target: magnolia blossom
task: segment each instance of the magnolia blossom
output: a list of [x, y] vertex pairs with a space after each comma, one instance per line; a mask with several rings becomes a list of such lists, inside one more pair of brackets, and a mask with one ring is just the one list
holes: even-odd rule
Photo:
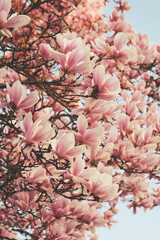
[[23, 85], [21, 83], [18, 79], [12, 86], [11, 88], [7, 82], [6, 84], [8, 93], [6, 98], [8, 102], [4, 103], [0, 103], [0, 107], [2, 108], [7, 106], [11, 106], [14, 109], [19, 109], [26, 110], [35, 105], [38, 101], [38, 95], [36, 90], [28, 94], [28, 96], [27, 97], [26, 87]]
[[51, 48], [49, 44], [44, 43], [40, 45], [39, 55], [41, 55], [45, 60], [49, 60], [52, 58], [61, 65], [61, 70], [66, 71], [71, 74], [76, 73], [84, 74], [88, 74], [93, 70], [94, 64], [90, 59], [90, 47], [84, 43], [84, 42], [81, 38], [76, 36], [77, 35], [68, 31], [67, 33], [61, 34], [57, 34], [56, 36], [56, 40], [58, 44], [60, 47], [60, 51], [57, 51]]
[[23, 191], [22, 192], [18, 192], [13, 195], [12, 198], [10, 198], [11, 203], [15, 205], [16, 208], [20, 208], [22, 211], [26, 211], [28, 209], [28, 205], [32, 205], [33, 208], [36, 209], [37, 205], [35, 202], [37, 199], [38, 195], [36, 191], [27, 192]]
[[105, 73], [105, 69], [103, 65], [99, 65], [94, 69], [93, 74], [92, 87], [97, 86], [98, 90], [97, 91], [97, 97], [100, 99], [108, 100], [112, 100], [116, 98], [118, 94], [119, 92], [120, 94], [120, 84], [119, 80], [115, 77], [112, 77], [112, 76], [108, 74], [107, 76]]
[[51, 214], [56, 218], [60, 218], [69, 212], [69, 202], [70, 204], [69, 200], [60, 197], [56, 199], [58, 200], [54, 203], [49, 204], [50, 209], [52, 213]]
[[26, 173], [23, 174], [28, 182], [33, 183], [41, 183], [45, 180], [48, 180], [49, 179], [47, 175], [46, 174], [46, 170], [41, 166], [37, 167], [35, 167], [31, 169], [31, 170]]
[[88, 179], [89, 181], [90, 177], [92, 177], [95, 172], [93, 168], [86, 168], [86, 164], [84, 160], [81, 158], [79, 157], [78, 156], [74, 162], [72, 162], [71, 167], [67, 172], [66, 175], [67, 178], [72, 178], [75, 183], [80, 183], [88, 186]]
[[94, 64], [94, 63], [90, 61], [90, 48], [87, 46], [83, 47], [78, 47], [71, 51], [66, 54], [58, 52], [54, 50], [51, 51], [51, 54], [55, 61], [56, 61], [61, 65], [61, 69], [70, 73], [77, 73], [84, 74], [88, 74], [93, 70]]
[[146, 182], [145, 179], [144, 175], [141, 175], [141, 176], [137, 174], [135, 175], [131, 174], [133, 175], [127, 176], [129, 175], [125, 175], [123, 178], [124, 184], [124, 190], [125, 192], [128, 188], [136, 198], [139, 197], [143, 198], [143, 197], [148, 195], [148, 191], [149, 183]]
[[83, 39], [79, 37], [76, 36], [78, 35], [74, 32], [66, 31], [68, 32], [66, 32], [62, 34], [57, 34], [56, 36], [56, 40], [58, 44], [61, 49], [61, 51], [62, 53], [66, 53], [70, 52], [78, 47], [85, 47], [85, 43]]
[[116, 118], [118, 126], [121, 132], [122, 131], [123, 132], [124, 130], [125, 132], [129, 124], [130, 120], [129, 116], [124, 113], [119, 113], [117, 116], [117, 120]]
[[74, 135], [71, 131], [70, 133], [64, 133], [56, 139], [53, 139], [51, 145], [52, 143], [52, 147], [54, 151], [54, 153], [55, 153], [61, 158], [72, 158], [76, 156], [78, 156], [84, 152], [85, 152], [85, 146], [83, 145], [75, 146], [75, 140]]
[[112, 181], [112, 176], [109, 174], [105, 173], [101, 173], [95, 170], [95, 174], [90, 178], [89, 183], [87, 186], [89, 192], [96, 196], [102, 201], [110, 201], [117, 197], [118, 197], [118, 184], [113, 184]]
[[[78, 133], [75, 134], [76, 139], [80, 142], [84, 143], [85, 144], [89, 147], [91, 147], [91, 148], [96, 146], [99, 145], [99, 144], [104, 132], [104, 128], [102, 127], [100, 127], [88, 128], [88, 122], [84, 115], [82, 115], [78, 117], [77, 122]], [[99, 135], [97, 137], [97, 133], [98, 131]]]
[[52, 49], [49, 44], [43, 43], [40, 44], [39, 55], [43, 57], [45, 61], [46, 60], [47, 62], [47, 60], [51, 60], [52, 58], [51, 53]]
[[34, 144], [37, 147], [40, 142], [44, 142], [48, 141], [54, 136], [54, 132], [49, 123], [50, 122], [43, 123], [42, 125], [43, 119], [44, 118], [40, 119], [40, 118], [33, 122], [32, 117], [32, 113], [30, 112], [28, 112], [24, 118], [22, 123], [20, 125], [22, 130], [22, 134], [19, 136], [26, 142], [30, 144]]
[[137, 127], [133, 135], [132, 141], [135, 145], [139, 146], [143, 146], [146, 150], [149, 149], [147, 150], [151, 149], [155, 149], [157, 147], [157, 143], [160, 142], [160, 137], [158, 136], [154, 136], [153, 134], [153, 130], [152, 126], [150, 126], [146, 129], [139, 128]]
[[109, 54], [110, 56], [114, 56], [114, 57], [116, 60], [117, 65], [120, 70], [123, 70], [125, 65], [129, 62], [136, 62], [137, 58], [137, 52], [135, 48], [136, 47], [128, 47], [127, 44], [128, 40], [127, 35], [123, 32], [119, 32], [115, 35], [114, 40], [114, 45], [113, 45]]
[[0, 0], [0, 26], [1, 30], [0, 30], [2, 34], [8, 37], [12, 37], [12, 33], [7, 29], [10, 28], [18, 28], [23, 26], [29, 23], [30, 21], [30, 17], [25, 15], [18, 15], [17, 17], [17, 13], [13, 14], [7, 19], [9, 13], [11, 8], [11, 0]]
[[95, 44], [92, 40], [91, 43], [93, 48], [97, 55], [101, 56], [102, 54], [102, 56], [108, 54], [109, 50], [110, 52], [110, 48], [109, 44], [106, 43], [104, 39], [95, 39]]

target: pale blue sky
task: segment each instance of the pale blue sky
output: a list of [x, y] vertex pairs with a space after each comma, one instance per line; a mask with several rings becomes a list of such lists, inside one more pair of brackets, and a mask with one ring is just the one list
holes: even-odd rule
[[[118, 220], [118, 223], [114, 224], [111, 230], [104, 228], [98, 229], [99, 240], [152, 240], [150, 239], [156, 240], [160, 240], [160, 206], [152, 210], [148, 210], [145, 214], [143, 210], [139, 210], [137, 214], [135, 215], [132, 214], [132, 210], [129, 210], [124, 204], [120, 203], [119, 206], [119, 213], [115, 217], [116, 220]], [[129, 4], [132, 8], [126, 15], [126, 19], [133, 27], [136, 31], [144, 34], [147, 33], [151, 41], [158, 44], [160, 43], [160, 0], [128, 0]], [[110, 7], [108, 11], [112, 11]]]

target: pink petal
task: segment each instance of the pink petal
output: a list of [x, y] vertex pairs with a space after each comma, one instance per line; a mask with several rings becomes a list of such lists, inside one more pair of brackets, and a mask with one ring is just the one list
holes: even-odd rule
[[22, 96], [24, 89], [22, 86], [22, 85], [18, 79], [15, 83], [14, 81], [14, 83], [10, 89], [7, 84], [7, 88], [11, 101], [13, 101], [16, 105], [16, 106], [18, 105], [22, 97]]
[[78, 156], [83, 153], [84, 153], [86, 149], [84, 145], [79, 145], [81, 146], [77, 146], [73, 148], [66, 152], [66, 155], [73, 157]]
[[49, 44], [42, 43], [41, 45], [40, 43], [40, 46], [39, 55], [43, 57], [45, 61], [46, 60], [50, 60], [51, 58], [51, 48]]
[[104, 132], [104, 128], [102, 127], [95, 127], [97, 128], [89, 129], [88, 128], [87, 132], [84, 137], [83, 140], [85, 144], [92, 147], [96, 145], [100, 142], [100, 138], [101, 138]]
[[116, 48], [118, 51], [122, 51], [126, 46], [127, 42], [127, 37], [125, 33], [121, 32], [117, 33], [114, 39], [114, 44]]
[[60, 156], [63, 156], [67, 153], [66, 152], [73, 148], [75, 143], [75, 139], [73, 133], [69, 133], [65, 135], [61, 135], [63, 136], [59, 139], [58, 140], [56, 148], [56, 150]]
[[[102, 190], [102, 195], [104, 194], [105, 196], [104, 197], [102, 196], [101, 201], [102, 200], [105, 199], [103, 200], [108, 201], [109, 200], [110, 201], [117, 197], [118, 195], [118, 187], [119, 189], [118, 184], [115, 184], [111, 186], [108, 186], [104, 188]], [[103, 192], [104, 189], [105, 189], [105, 192]]]
[[132, 49], [124, 49], [122, 53], [127, 56], [127, 60], [133, 62], [137, 61], [137, 55], [136, 50]]
[[46, 141], [50, 139], [52, 137], [53, 133], [51, 126], [49, 124], [45, 126], [40, 125], [42, 126], [39, 126], [42, 128], [38, 131], [37, 132], [33, 138], [34, 141], [38, 142], [42, 141]]
[[125, 131], [127, 128], [130, 121], [130, 117], [124, 113], [119, 113], [116, 120], [117, 120], [117, 123], [119, 127], [120, 131]]
[[30, 112], [28, 112], [25, 117], [23, 121], [23, 126], [26, 133], [30, 128], [33, 123], [32, 118], [32, 113]]
[[1, 11], [0, 12], [0, 21], [1, 26], [2, 28], [3, 24], [4, 26], [7, 21], [7, 15], [5, 11], [3, 10]]
[[85, 47], [81, 48], [77, 48], [72, 51], [69, 55], [68, 60], [68, 64], [69, 68], [73, 68], [71, 67], [73, 66], [80, 62], [85, 60], [85, 58], [88, 53], [88, 49]]
[[0, 11], [4, 10], [8, 16], [8, 14], [11, 8], [11, 0], [0, 0]]
[[152, 126], [149, 126], [148, 129], [147, 128], [144, 134], [144, 140], [146, 143], [150, 141], [152, 136], [153, 129]]
[[106, 86], [109, 90], [111, 92], [120, 92], [120, 83], [118, 79], [116, 78], [118, 77], [109, 77], [111, 78], [107, 79], [107, 83]]
[[69, 69], [69, 72], [73, 73], [88, 74], [93, 70], [94, 64], [93, 62], [82, 62], [78, 64], [79, 65], [73, 66], [73, 67]]
[[104, 40], [100, 39], [95, 39], [95, 42], [97, 46], [98, 47], [102, 50], [107, 50], [107, 45]]
[[62, 67], [64, 70], [66, 67], [65, 65], [66, 61], [66, 55], [62, 53], [56, 51], [52, 49], [51, 50], [51, 56], [53, 57], [55, 61], [59, 63]]
[[11, 17], [13, 16], [11, 16], [5, 25], [5, 27], [9, 28], [10, 27], [14, 28], [18, 28], [28, 24], [30, 21], [30, 17], [25, 15], [20, 15], [16, 16]]
[[56, 40], [58, 44], [61, 48], [61, 50], [63, 53], [65, 48], [64, 43], [64, 39], [62, 35], [63, 34], [57, 34], [56, 36]]
[[37, 103], [38, 99], [37, 91], [34, 91], [30, 93], [18, 106], [18, 108], [25, 109], [27, 109], [33, 106]]
[[88, 127], [88, 122], [86, 118], [84, 118], [86, 117], [82, 115], [80, 116], [79, 116], [77, 120], [77, 124], [78, 132], [82, 135], [84, 135]]
[[73, 171], [73, 175], [75, 176], [79, 176], [79, 175], [84, 169], [86, 165], [84, 160], [82, 159], [76, 159], [75, 163], [74, 161]]
[[41, 183], [46, 177], [45, 174], [46, 176], [46, 170], [41, 166], [37, 167], [36, 167], [31, 170], [30, 179], [31, 182], [37, 182]]
[[102, 86], [104, 84], [105, 78], [105, 69], [103, 65], [101, 65], [97, 66], [94, 70], [93, 74], [93, 78], [95, 85]]

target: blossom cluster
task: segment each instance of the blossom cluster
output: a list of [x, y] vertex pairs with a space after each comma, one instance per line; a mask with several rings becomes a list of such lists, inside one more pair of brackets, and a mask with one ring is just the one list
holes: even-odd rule
[[[20, 233], [27, 239], [68, 240], [84, 239], [98, 240], [95, 229], [106, 225], [110, 228], [115, 221], [114, 216], [118, 211], [116, 205], [120, 200], [129, 202], [128, 206], [136, 213], [137, 208], [151, 209], [160, 204], [160, 186], [150, 189], [154, 182], [159, 185], [160, 163], [160, 113], [159, 109], [160, 65], [160, 46], [150, 45], [148, 36], [137, 33], [132, 28], [125, 20], [125, 12], [130, 9], [126, 0], [119, 0], [107, 22], [101, 8], [108, 5], [108, 1], [81, 1], [75, 0], [47, 1], [0, 0], [1, 54], [0, 85], [0, 128], [1, 139], [0, 148], [0, 238], [11, 239], [18, 239]], [[104, 211], [104, 202], [106, 207]]]

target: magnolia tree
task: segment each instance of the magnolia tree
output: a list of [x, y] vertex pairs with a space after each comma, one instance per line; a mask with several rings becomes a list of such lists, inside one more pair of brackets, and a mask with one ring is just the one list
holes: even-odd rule
[[64, 240], [89, 239], [94, 240], [98, 239], [94, 229], [104, 226], [110, 227], [115, 222], [114, 217], [118, 210], [116, 206], [119, 201], [127, 202], [129, 207], [136, 213], [137, 208], [151, 209], [160, 204], [160, 141], [160, 113], [159, 109], [160, 63], [160, 46], [151, 45], [147, 36], [136, 32], [132, 28], [125, 20], [124, 13], [130, 9], [127, 2], [122, 0], [115, 1], [115, 6], [111, 15], [107, 19], [102, 11], [109, 3], [108, 1], [76, 0], [11, 0], [0, 0], [0, 101], [0, 193], [0, 239]]

